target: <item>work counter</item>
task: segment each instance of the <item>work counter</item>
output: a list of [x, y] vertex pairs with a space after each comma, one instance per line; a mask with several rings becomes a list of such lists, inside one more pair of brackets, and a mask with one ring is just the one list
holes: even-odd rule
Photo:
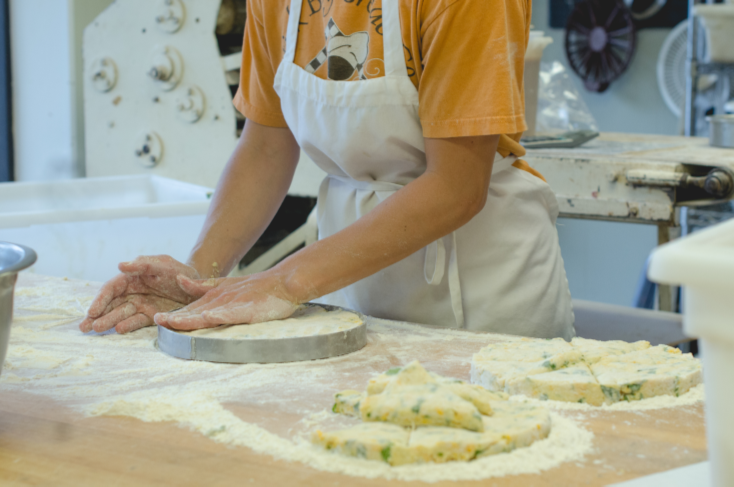
[[[193, 485], [406, 485], [405, 481], [358, 477], [314, 469], [299, 461], [286, 461], [221, 438], [241, 430], [251, 440], [265, 430], [280, 438], [292, 438], [331, 421], [332, 394], [343, 389], [363, 389], [371, 376], [414, 359], [436, 373], [468, 380], [471, 356], [486, 344], [509, 339], [505, 336], [436, 329], [368, 318], [368, 344], [363, 350], [347, 356], [305, 363], [260, 366], [195, 363], [167, 357], [155, 348], [155, 330], [151, 328], [128, 335], [82, 336], [76, 327], [100, 284], [29, 275], [22, 275], [17, 288], [16, 313], [6, 367], [0, 377], [0, 485]], [[506, 486], [606, 485], [703, 461], [707, 458], [703, 406], [701, 402], [673, 408], [625, 411], [595, 409], [554, 411], [594, 435], [592, 448], [581, 458], [535, 474], [510, 475], [481, 481], [481, 485]], [[479, 485], [478, 481], [442, 482], [433, 485]]]

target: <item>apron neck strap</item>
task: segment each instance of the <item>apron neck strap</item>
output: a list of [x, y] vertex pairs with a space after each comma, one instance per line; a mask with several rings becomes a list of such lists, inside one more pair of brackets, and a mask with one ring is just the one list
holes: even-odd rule
[[399, 0], [382, 0], [383, 40], [386, 76], [395, 77], [408, 77], [405, 59], [401, 28], [399, 5]]
[[295, 57], [295, 53], [301, 14], [302, 0], [291, 0], [289, 14], [286, 36], [286, 50], [284, 56], [284, 60], [291, 63], [294, 62]]

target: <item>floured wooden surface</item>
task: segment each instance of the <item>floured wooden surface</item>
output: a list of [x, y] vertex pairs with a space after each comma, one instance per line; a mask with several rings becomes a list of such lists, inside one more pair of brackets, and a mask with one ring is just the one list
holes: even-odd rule
[[578, 148], [570, 149], [549, 149], [529, 150], [526, 158], [573, 158], [595, 160], [629, 160], [695, 164], [702, 165], [723, 166], [734, 169], [734, 150], [709, 146], [708, 138], [637, 134], [613, 133], [603, 133], [598, 137]]
[[[297, 461], [286, 462], [239, 447], [232, 449], [214, 441], [220, 435], [243, 433], [238, 422], [254, 425], [286, 441], [319, 427], [338, 427], [341, 419], [328, 413], [333, 392], [365, 384], [369, 376], [417, 358], [434, 372], [467, 380], [471, 355], [489, 342], [512, 338], [423, 328], [380, 321], [370, 328], [368, 347], [349, 356], [304, 364], [259, 366], [203, 364], [172, 359], [152, 349], [153, 328], [128, 336], [81, 336], [75, 327], [84, 308], [98, 286], [24, 275], [19, 284], [17, 318], [13, 330], [9, 367], [0, 379], [0, 475], [25, 472], [13, 462], [30, 460], [28, 447], [73, 478], [92, 464], [103, 461], [113, 452], [130, 451], [120, 459], [93, 474], [99, 482], [116, 472], [141, 486], [162, 470], [170, 473], [169, 482], [195, 486], [212, 474], [221, 479], [224, 466], [232, 484], [239, 479], [281, 479], [283, 486], [296, 479], [307, 485], [329, 485], [337, 481], [354, 485], [385, 484], [385, 479], [373, 480], [314, 470]], [[549, 469], [542, 474], [511, 475], [492, 480], [497, 486], [532, 481], [534, 485], [601, 485], [704, 460], [706, 456], [701, 405], [682, 408], [632, 412], [557, 412], [594, 433], [593, 452], [576, 461]], [[66, 449], [76, 447], [62, 438], [49, 437], [49, 424], [61, 424], [87, 447], [83, 456]], [[121, 413], [154, 421], [169, 420], [173, 423], [146, 423], [123, 417], [84, 418], [83, 413]], [[124, 351], [139, 347], [146, 340], [152, 363], [143, 364]], [[229, 418], [221, 424], [205, 423], [213, 393], [222, 409], [210, 418]], [[197, 431], [179, 430], [173, 421]], [[69, 355], [69, 347], [76, 347], [71, 359], [58, 360]], [[25, 425], [28, 433], [20, 439], [20, 425]], [[154, 442], [164, 442], [165, 449], [152, 448]], [[123, 467], [136, 465], [135, 474]], [[25, 421], [30, 414], [36, 421]]]

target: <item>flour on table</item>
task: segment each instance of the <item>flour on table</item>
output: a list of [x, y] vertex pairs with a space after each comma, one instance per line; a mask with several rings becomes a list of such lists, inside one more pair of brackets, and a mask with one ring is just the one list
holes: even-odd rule
[[342, 310], [329, 311], [319, 306], [302, 306], [289, 319], [271, 321], [254, 324], [228, 325], [188, 332], [179, 332], [192, 336], [219, 339], [237, 340], [246, 339], [273, 339], [322, 335], [345, 331], [360, 326], [364, 321], [355, 313]]
[[[469, 357], [482, 346], [493, 342], [515, 340], [506, 336], [437, 329], [367, 318], [367, 346], [356, 353], [322, 360], [277, 364], [220, 364], [176, 359], [158, 351], [154, 343], [158, 332], [153, 326], [128, 334], [81, 334], [77, 327], [100, 285], [21, 274], [16, 295], [16, 318], [12, 326], [6, 368], [0, 376], [0, 394], [31, 394], [47, 397], [61, 406], [85, 415], [122, 415], [150, 422], [173, 422], [199, 435], [199, 441], [211, 441], [247, 449], [282, 460], [300, 462], [317, 470], [341, 473], [348, 476], [430, 482], [458, 480], [476, 480], [519, 474], [537, 474], [568, 462], [580, 462], [592, 451], [593, 435], [561, 412], [550, 412], [552, 427], [549, 437], [512, 452], [478, 459], [466, 464], [407, 465], [394, 467], [379, 462], [337, 456], [312, 445], [309, 440], [315, 430], [345, 428], [359, 420], [331, 413], [332, 395], [357, 383], [362, 384], [381, 372], [416, 359], [441, 375], [467, 380]], [[72, 322], [48, 327], [65, 319]]]

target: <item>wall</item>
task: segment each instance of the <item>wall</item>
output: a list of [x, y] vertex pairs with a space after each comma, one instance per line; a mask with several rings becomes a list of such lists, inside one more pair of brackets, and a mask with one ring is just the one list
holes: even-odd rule
[[81, 84], [74, 81], [82, 74], [81, 35], [85, 26], [100, 12], [110, 4], [113, 0], [10, 0], [11, 55], [14, 138], [15, 148], [15, 178], [19, 181], [63, 179], [84, 176], [83, 145], [83, 131]]
[[[588, 92], [574, 72], [572, 76], [602, 131], [630, 132], [675, 135], [679, 133], [678, 120], [665, 104], [658, 88], [656, 69], [658, 53], [670, 29], [643, 29], [638, 32], [637, 48], [631, 64], [628, 69], [619, 79], [612, 83], [606, 92], [600, 94]], [[564, 30], [549, 28], [549, 0], [535, 0], [533, 4], [533, 14], [532, 18], [534, 29], [543, 31], [555, 41], [545, 49], [543, 60], [560, 60], [569, 70], [564, 49]]]
[[83, 74], [84, 70], [83, 39], [84, 29], [115, 0], [68, 0], [69, 5], [71, 63], [72, 68], [71, 77], [72, 97], [74, 101], [72, 108], [73, 131], [72, 140], [72, 151], [74, 155], [74, 161], [78, 172], [83, 176], [85, 171], [84, 116]]
[[[628, 306], [632, 305], [637, 283], [648, 255], [657, 244], [657, 231], [656, 226], [568, 219], [559, 219], [557, 226], [571, 293], [574, 298]], [[658, 90], [656, 72], [657, 55], [670, 29], [645, 29], [638, 32], [638, 44], [635, 56], [628, 70], [602, 94], [588, 92], [575, 74], [571, 75], [602, 131], [630, 132], [674, 135], [678, 133], [678, 121], [665, 104]], [[544, 51], [543, 60], [560, 60], [569, 70], [564, 49], [564, 30], [549, 28], [549, 0], [536, 0], [534, 4], [533, 23], [535, 29], [544, 31], [555, 41]]]
[[64, 178], [79, 175], [73, 164], [71, 118], [70, 73], [68, 39], [69, 35], [68, 9], [65, 1], [51, 0], [10, 0], [11, 62], [13, 86], [13, 112], [15, 155], [15, 178], [20, 181]]

